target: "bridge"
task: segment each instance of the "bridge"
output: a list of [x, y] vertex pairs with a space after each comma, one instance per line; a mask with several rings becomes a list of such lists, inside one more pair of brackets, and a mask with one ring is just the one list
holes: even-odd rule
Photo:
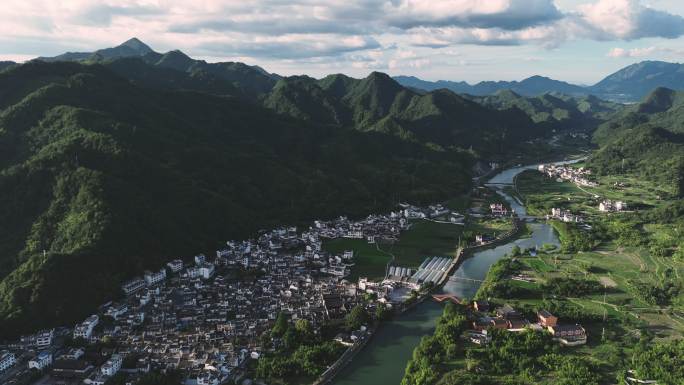
[[460, 304], [461, 303], [461, 299], [454, 295], [444, 294], [435, 294], [431, 296], [434, 300], [440, 303], [447, 301], [450, 301], [456, 304]]

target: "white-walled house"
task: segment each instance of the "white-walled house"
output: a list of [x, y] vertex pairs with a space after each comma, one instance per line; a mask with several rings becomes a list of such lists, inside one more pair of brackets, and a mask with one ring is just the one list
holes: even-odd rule
[[47, 351], [43, 351], [33, 358], [29, 360], [28, 364], [28, 368], [31, 369], [43, 370], [51, 365], [53, 361], [53, 357], [51, 353]]

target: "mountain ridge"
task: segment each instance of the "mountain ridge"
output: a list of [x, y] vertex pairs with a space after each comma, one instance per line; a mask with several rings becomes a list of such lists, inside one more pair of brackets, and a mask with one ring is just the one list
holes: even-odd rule
[[[146, 85], [127, 80], [107, 65], [34, 61], [0, 72], [0, 213], [0, 227], [0, 338], [74, 322], [88, 315], [98, 304], [119, 297], [120, 283], [146, 269], [158, 268], [170, 259], [215, 250], [224, 240], [246, 238], [264, 228], [344, 215], [359, 216], [390, 209], [402, 201], [430, 203], [467, 191], [473, 157], [463, 152], [435, 150], [423, 144], [376, 131], [349, 130], [280, 115], [244, 98]], [[366, 86], [383, 88], [385, 80], [380, 76]], [[122, 59], [141, 63], [139, 59]]]
[[440, 80], [433, 82], [423, 80], [413, 76], [395, 76], [394, 78], [403, 85], [429, 91], [441, 88], [446, 88], [458, 93], [464, 93], [476, 96], [485, 96], [493, 94], [502, 89], [508, 89], [525, 96], [538, 96], [542, 94], [556, 92], [576, 96], [584, 96], [593, 95], [606, 99], [621, 102], [635, 102], [640, 100], [657, 87], [668, 87], [684, 91], [684, 64], [648, 60], [632, 64], [616, 71], [591, 86], [580, 86], [539, 75], [535, 75], [519, 81], [483, 81], [473, 84], [462, 81], [454, 81]]

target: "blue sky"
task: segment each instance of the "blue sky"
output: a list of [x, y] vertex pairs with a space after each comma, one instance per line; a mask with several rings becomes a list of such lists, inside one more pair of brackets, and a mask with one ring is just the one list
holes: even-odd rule
[[678, 0], [280, 0], [60, 0], [5, 0], [0, 15], [0, 59], [23, 61], [41, 55], [54, 55], [67, 51], [89, 51], [115, 45], [135, 35], [160, 52], [178, 48], [193, 57], [213, 61], [244, 61], [284, 75], [305, 74], [318, 77], [335, 72], [361, 77], [375, 70], [397, 75], [412, 75], [431, 80], [517, 80], [537, 74], [577, 83], [590, 84], [626, 65], [643, 60], [684, 61], [684, 1]]

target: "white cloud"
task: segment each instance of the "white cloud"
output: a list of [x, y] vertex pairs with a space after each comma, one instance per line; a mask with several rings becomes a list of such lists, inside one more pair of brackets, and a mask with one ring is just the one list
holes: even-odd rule
[[[402, 69], [429, 68], [444, 62], [444, 56], [451, 52], [461, 60], [469, 60], [462, 46], [507, 46], [558, 47], [568, 41], [588, 40], [609, 41], [630, 41], [648, 37], [672, 38], [684, 35], [684, 19], [680, 16], [646, 6], [643, 0], [590, 0], [574, 1], [534, 0], [245, 0], [4, 0], [0, 18], [0, 56], [20, 59], [30, 56], [53, 55], [68, 51], [88, 51], [115, 45], [135, 35], [159, 51], [179, 48], [192, 56], [223, 60], [244, 60], [261, 63], [280, 63], [296, 68], [298, 64], [323, 68], [387, 68]], [[610, 57], [643, 57], [666, 53], [662, 50], [618, 50], [610, 53]]]
[[639, 0], [600, 0], [596, 3], [581, 5], [579, 9], [579, 16], [586, 24], [594, 38], [608, 40], [630, 40], [648, 37], [676, 38], [684, 34], [684, 19], [680, 16], [643, 6]]
[[397, 27], [404, 28], [439, 26], [456, 26], [470, 28], [498, 28], [510, 30], [516, 30], [550, 22], [562, 18], [562, 14], [556, 7], [552, 0], [491, 0], [483, 1], [461, 0], [404, 0], [387, 4], [385, 8], [389, 24]]
[[653, 46], [648, 47], [627, 49], [617, 47], [610, 50], [606, 56], [614, 58], [640, 58], [657, 56], [661, 56], [665, 55], [669, 57], [684, 56], [684, 50]]

